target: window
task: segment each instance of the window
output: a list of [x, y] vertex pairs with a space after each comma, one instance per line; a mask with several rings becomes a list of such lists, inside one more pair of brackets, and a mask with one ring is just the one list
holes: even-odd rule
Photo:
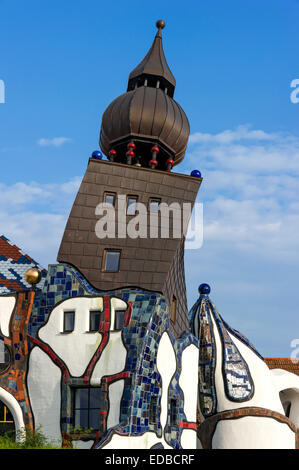
[[9, 409], [0, 401], [0, 423], [14, 423], [13, 417]]
[[100, 421], [101, 401], [101, 392], [100, 388], [90, 388], [87, 387], [83, 388], [78, 388], [74, 389], [74, 428], [93, 429], [98, 430], [100, 427]]
[[75, 311], [65, 311], [64, 314], [64, 325], [63, 332], [71, 332], [74, 330], [75, 316]]
[[149, 424], [153, 424], [151, 425], [157, 424], [158, 408], [158, 397], [156, 396], [151, 396], [150, 400], [149, 417]]
[[171, 399], [170, 402], [170, 426], [176, 426], [177, 424], [177, 400], [175, 399]]
[[136, 211], [136, 206], [138, 199], [138, 197], [136, 196], [128, 196], [127, 203], [127, 215], [135, 215]]
[[0, 435], [7, 433], [11, 434], [10, 435], [15, 437], [15, 429], [14, 420], [12, 414], [7, 406], [1, 401], [0, 402]]
[[3, 340], [1, 338], [0, 343], [0, 373], [5, 371], [9, 366], [11, 362], [10, 359], [10, 352], [8, 348], [5, 344]]
[[151, 199], [150, 202], [150, 212], [158, 212], [161, 201], [161, 199]]
[[101, 319], [102, 311], [98, 310], [93, 310], [95, 311], [90, 311], [90, 331], [99, 331], [100, 323]]
[[176, 322], [176, 318], [177, 304], [177, 300], [175, 296], [173, 294], [172, 297], [170, 307], [170, 314], [171, 320], [174, 324]]
[[125, 317], [126, 311], [125, 310], [123, 311], [115, 311], [115, 321], [114, 330], [120, 330], [124, 327]]
[[105, 193], [104, 196], [104, 201], [106, 205], [114, 207], [115, 206], [116, 194], [117, 193]]
[[104, 255], [103, 262], [104, 262], [103, 267], [103, 271], [108, 272], [118, 272], [119, 270], [120, 256], [120, 251], [114, 250], [108, 250], [108, 249], [104, 251]]

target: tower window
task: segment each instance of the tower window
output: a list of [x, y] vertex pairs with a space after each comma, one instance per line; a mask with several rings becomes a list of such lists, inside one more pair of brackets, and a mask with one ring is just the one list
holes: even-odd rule
[[127, 215], [135, 215], [136, 211], [136, 206], [138, 199], [138, 197], [136, 196], [128, 196], [127, 203]]
[[99, 310], [93, 310], [95, 311], [90, 311], [90, 331], [99, 331], [101, 316], [102, 312]]
[[150, 212], [158, 212], [159, 210], [160, 205], [161, 201], [161, 199], [151, 199], [150, 202]]
[[65, 311], [64, 314], [64, 323], [63, 332], [68, 333], [73, 331], [74, 330], [75, 316], [75, 311]]
[[108, 272], [117, 272], [119, 271], [120, 257], [121, 252], [117, 250], [110, 250], [106, 249], [104, 252], [103, 265], [103, 271]]
[[173, 294], [172, 296], [170, 306], [170, 313], [171, 321], [174, 323], [176, 323], [176, 319], [177, 305], [177, 300], [175, 296]]
[[107, 206], [115, 206], [116, 197], [116, 193], [108, 193], [108, 192], [104, 194], [104, 201]]

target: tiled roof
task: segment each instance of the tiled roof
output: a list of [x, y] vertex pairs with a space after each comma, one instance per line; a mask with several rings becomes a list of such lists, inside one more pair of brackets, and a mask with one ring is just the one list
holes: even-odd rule
[[48, 271], [44, 270], [38, 263], [29, 256], [21, 251], [17, 246], [12, 244], [3, 234], [0, 238], [0, 294], [12, 293], [17, 291], [21, 291], [32, 287], [25, 281], [24, 276], [26, 271], [32, 267], [36, 267], [41, 270], [42, 276], [42, 281], [36, 286], [41, 289]]
[[296, 360], [289, 358], [266, 358], [264, 359], [269, 369], [276, 369], [276, 368], [285, 370], [293, 373], [297, 375], [299, 375], [299, 361], [298, 359], [295, 363]]

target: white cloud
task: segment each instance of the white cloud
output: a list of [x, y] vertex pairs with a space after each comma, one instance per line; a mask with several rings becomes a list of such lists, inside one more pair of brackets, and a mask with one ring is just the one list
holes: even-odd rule
[[50, 146], [59, 147], [63, 145], [65, 143], [71, 142], [72, 140], [71, 138], [65, 137], [57, 137], [50, 139], [42, 138], [37, 141], [38, 145], [43, 146]]
[[19, 182], [9, 186], [0, 182], [0, 232], [10, 239], [13, 243], [17, 245], [35, 259], [46, 268], [49, 263], [55, 263], [59, 246], [68, 216], [82, 177], [76, 177], [65, 183], [61, 184], [42, 184], [34, 182], [30, 183]]
[[[190, 146], [189, 163], [200, 169], [204, 178], [199, 194], [199, 199], [204, 202], [204, 239], [212, 241], [221, 247], [225, 245], [227, 249], [240, 249], [264, 257], [287, 258], [293, 262], [299, 260], [299, 239], [297, 235], [299, 228], [299, 139], [294, 136], [278, 134], [269, 134], [263, 131], [248, 130], [250, 128], [241, 126], [234, 130], [214, 135], [206, 134], [210, 138], [198, 140], [198, 132], [189, 139], [194, 143]], [[218, 138], [224, 135], [229, 139]]]
[[225, 130], [220, 133], [216, 134], [202, 133], [198, 132], [191, 135], [189, 139], [189, 144], [202, 143], [212, 143], [227, 144], [238, 141], [243, 140], [249, 140], [264, 141], [271, 140], [275, 138], [276, 134], [270, 134], [265, 132], [261, 130], [250, 130], [250, 126], [246, 125], [242, 126], [238, 126], [235, 130]]
[[212, 297], [223, 315], [233, 326], [249, 336], [264, 355], [288, 356], [290, 341], [299, 330], [299, 292], [297, 287], [299, 267], [299, 137], [292, 135], [251, 129], [247, 125], [213, 135], [197, 133], [191, 135], [185, 164], [202, 172], [203, 179], [198, 198], [204, 205], [204, 244], [198, 252], [187, 252], [185, 258], [187, 284], [190, 304], [195, 300], [197, 287], [201, 282], [212, 283]]

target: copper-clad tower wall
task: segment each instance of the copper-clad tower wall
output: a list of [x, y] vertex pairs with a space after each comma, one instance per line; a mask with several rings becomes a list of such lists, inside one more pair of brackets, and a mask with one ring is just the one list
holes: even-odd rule
[[[103, 115], [100, 140], [102, 149], [110, 161], [91, 157], [69, 217], [58, 254], [58, 261], [72, 265], [81, 272], [90, 284], [100, 291], [109, 291], [126, 287], [135, 287], [164, 294], [172, 312], [172, 330], [177, 337], [189, 329], [184, 268], [184, 234], [182, 230], [179, 235], [173, 233], [173, 225], [180, 217], [180, 222], [183, 227], [182, 203], [187, 203], [192, 209], [201, 183], [201, 178], [171, 172], [172, 167], [183, 159], [189, 134], [189, 122], [182, 109], [172, 98], [175, 85], [175, 81], [166, 62], [162, 47], [161, 30], [163, 25], [161, 21], [157, 23], [158, 31], [151, 49], [145, 58], [130, 75], [128, 89], [126, 93], [112, 102]], [[153, 201], [159, 205], [164, 203], [169, 207], [175, 203], [180, 209], [174, 215], [170, 209], [169, 226], [169, 235], [162, 234], [161, 228], [166, 224], [161, 212], [158, 216], [158, 232], [155, 238], [151, 237], [149, 225], [150, 215], [147, 215], [147, 236], [141, 238], [119, 237], [120, 232], [125, 231], [135, 215], [124, 214], [124, 219], [119, 219], [120, 200], [125, 201], [125, 207], [129, 198], [137, 201], [149, 210]], [[107, 196], [113, 199], [116, 218], [115, 233], [111, 238], [100, 238], [96, 228], [100, 218], [97, 206], [107, 200]], [[107, 255], [116, 252], [119, 260], [117, 268], [112, 271], [107, 268]], [[155, 77], [156, 86], [150, 81]]]

